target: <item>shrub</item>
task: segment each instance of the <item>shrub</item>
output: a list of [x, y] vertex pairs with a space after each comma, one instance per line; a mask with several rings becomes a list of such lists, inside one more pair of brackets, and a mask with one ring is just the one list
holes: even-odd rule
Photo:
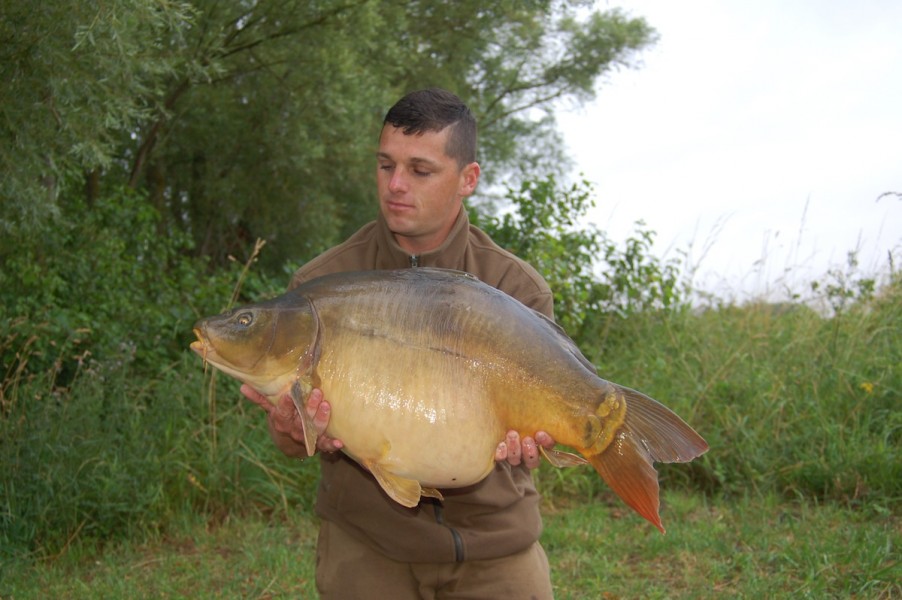
[[0, 349], [6, 371], [0, 389], [0, 542], [8, 552], [34, 551], [51, 552], [76, 536], [105, 540], [134, 532], [159, 530], [177, 511], [197, 509], [220, 514], [254, 507], [262, 496], [272, 505], [285, 504], [284, 497], [311, 493], [303, 488], [290, 492], [291, 477], [278, 475], [279, 463], [258, 411], [246, 419], [233, 417], [245, 410], [232, 381], [222, 385], [229, 400], [225, 408], [217, 406], [215, 388], [204, 386], [200, 361], [186, 350], [196, 318], [219, 312], [228, 303], [236, 278], [241, 277], [252, 295], [268, 295], [281, 287], [260, 274], [239, 273], [240, 266], [209, 275], [205, 262], [189, 257], [190, 240], [184, 236], [160, 230], [158, 214], [139, 195], [121, 190], [90, 207], [71, 201], [48, 237], [18, 240], [17, 253], [5, 257], [0, 279]]

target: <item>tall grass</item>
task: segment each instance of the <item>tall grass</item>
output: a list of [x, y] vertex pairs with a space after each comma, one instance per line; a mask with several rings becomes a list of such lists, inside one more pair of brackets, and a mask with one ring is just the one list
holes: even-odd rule
[[[660, 466], [663, 485], [692, 488], [731, 495], [774, 493], [786, 498], [802, 497], [871, 507], [879, 511], [898, 510], [902, 496], [902, 277], [897, 275], [879, 293], [857, 300], [826, 318], [801, 303], [722, 305], [701, 309], [686, 308], [668, 313], [644, 312], [623, 320], [613, 316], [600, 320], [579, 340], [604, 377], [643, 391], [674, 409], [708, 440], [711, 451], [690, 465]], [[544, 488], [561, 493], [565, 490], [584, 497], [601, 491], [591, 474], [542, 473]]]
[[86, 370], [66, 389], [46, 390], [39, 380], [19, 386], [17, 396], [0, 421], [0, 498], [0, 557], [32, 551], [44, 556], [59, 553], [74, 539], [107, 540], [162, 531], [183, 512], [204, 514], [214, 521], [234, 512], [272, 512], [292, 506], [310, 507], [316, 474], [310, 467], [296, 469], [274, 450], [260, 412], [243, 403], [235, 385], [228, 382], [218, 386], [216, 403], [205, 398], [205, 381], [198, 361], [186, 355], [183, 361], [168, 366], [155, 380], [135, 379], [129, 368]]

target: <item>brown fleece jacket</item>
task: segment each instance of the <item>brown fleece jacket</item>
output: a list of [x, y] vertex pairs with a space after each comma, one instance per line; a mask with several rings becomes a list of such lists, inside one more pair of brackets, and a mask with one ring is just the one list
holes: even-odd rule
[[[425, 497], [416, 508], [405, 508], [389, 498], [370, 474], [342, 453], [321, 454], [321, 475], [316, 508], [320, 517], [333, 522], [355, 537], [392, 559], [403, 562], [445, 562], [488, 559], [506, 556], [527, 548], [539, 538], [542, 526], [538, 505], [539, 499], [528, 469], [524, 466], [512, 467], [506, 462], [496, 463], [494, 470], [482, 482], [466, 488], [443, 490], [444, 502]], [[293, 275], [290, 289], [314, 277], [339, 272], [420, 267], [438, 267], [466, 271], [549, 317], [553, 317], [553, 297], [548, 285], [531, 266], [498, 246], [483, 232], [470, 224], [463, 208], [447, 240], [435, 251], [412, 257], [398, 245], [382, 217], [364, 226], [346, 241], [307, 263]], [[460, 444], [467, 444], [467, 431], [460, 431]], [[529, 436], [535, 432], [520, 432]]]

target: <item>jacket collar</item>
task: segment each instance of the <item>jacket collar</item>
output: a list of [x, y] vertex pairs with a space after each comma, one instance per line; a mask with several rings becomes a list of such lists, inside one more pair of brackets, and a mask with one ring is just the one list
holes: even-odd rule
[[414, 266], [459, 269], [466, 251], [469, 237], [469, 222], [466, 210], [462, 207], [447, 238], [440, 246], [431, 251], [413, 256], [399, 245], [381, 213], [377, 217], [378, 245], [377, 268], [386, 269], [408, 268]]

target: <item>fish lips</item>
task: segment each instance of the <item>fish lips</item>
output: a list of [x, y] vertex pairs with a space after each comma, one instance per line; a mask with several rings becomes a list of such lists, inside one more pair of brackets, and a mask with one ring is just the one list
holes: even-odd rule
[[210, 348], [200, 328], [196, 327], [192, 329], [197, 339], [191, 343], [189, 347], [203, 359], [206, 364], [206, 362], [208, 349]]

